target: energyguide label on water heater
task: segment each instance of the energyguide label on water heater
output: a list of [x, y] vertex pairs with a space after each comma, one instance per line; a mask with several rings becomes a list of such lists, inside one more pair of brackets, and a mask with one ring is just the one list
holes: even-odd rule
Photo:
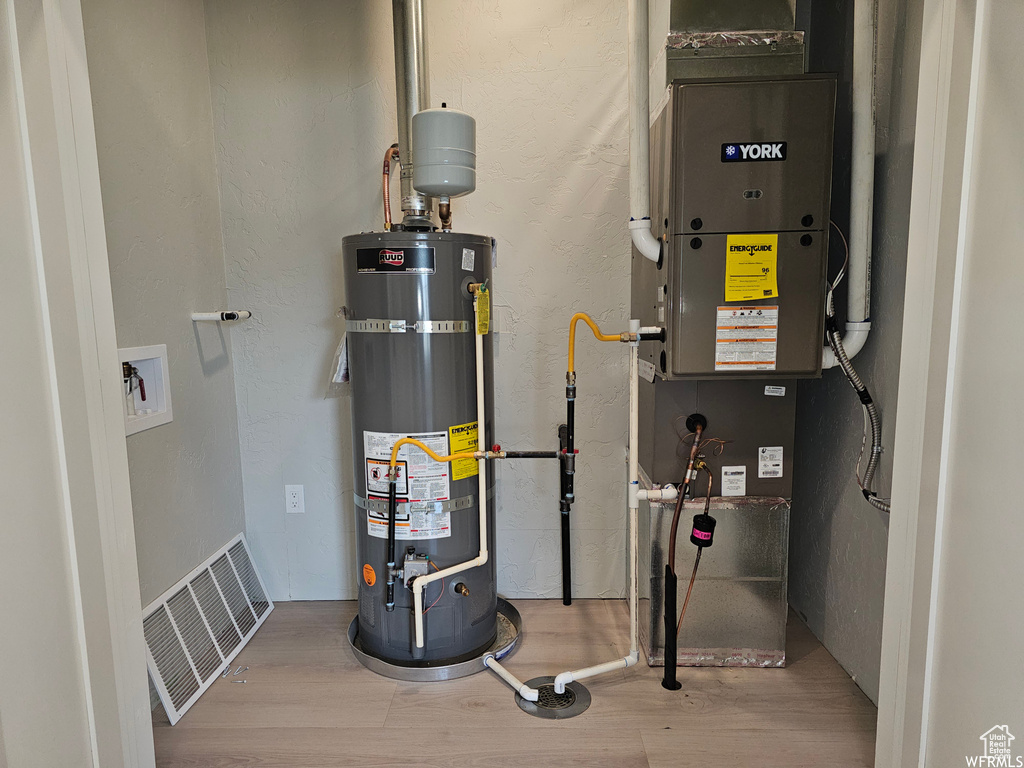
[[776, 368], [778, 328], [778, 306], [718, 306], [717, 311], [715, 365], [715, 371], [770, 371]]
[[776, 298], [779, 294], [777, 280], [777, 260], [778, 234], [757, 234], [755, 235], [728, 235], [726, 247], [726, 268], [724, 301], [729, 302], [737, 302]]
[[[448, 431], [449, 435], [450, 449], [452, 454], [478, 450], [478, 436], [477, 421], [469, 423], [450, 427]], [[468, 458], [451, 461], [451, 479], [457, 481], [478, 475], [478, 463], [475, 459]]]
[[[413, 540], [446, 538], [451, 536], [450, 512], [440, 503], [450, 498], [449, 463], [434, 462], [425, 452], [413, 445], [402, 445], [397, 456], [397, 495], [400, 506], [396, 519], [396, 540]], [[399, 439], [409, 437], [417, 439], [441, 455], [448, 454], [448, 431], [424, 433], [388, 433], [364, 431], [364, 456], [366, 464], [366, 489], [368, 498], [387, 499], [389, 491], [387, 476], [392, 448]], [[387, 538], [388, 519], [386, 512], [367, 509], [368, 535], [379, 538]]]

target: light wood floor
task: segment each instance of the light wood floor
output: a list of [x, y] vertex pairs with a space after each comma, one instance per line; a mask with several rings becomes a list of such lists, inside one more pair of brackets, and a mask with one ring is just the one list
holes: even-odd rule
[[[679, 669], [683, 690], [671, 693], [660, 686], [661, 671], [644, 665], [586, 681], [594, 702], [585, 714], [566, 721], [546, 721], [527, 716], [514, 705], [512, 691], [489, 672], [446, 683], [404, 683], [382, 678], [363, 668], [349, 650], [345, 631], [357, 608], [354, 602], [281, 603], [235, 663], [249, 666], [243, 686], [220, 678], [173, 729], [159, 708], [154, 716], [157, 762], [159, 768], [253, 766], [262, 768], [464, 766], [573, 766], [631, 768], [778, 766], [801, 768], [808, 766], [872, 766], [876, 709], [798, 619], [790, 620], [787, 669]], [[623, 601], [581, 600], [566, 608], [559, 601], [517, 600], [524, 623], [523, 643], [506, 664], [521, 680], [607, 660], [626, 653], [627, 613]]]

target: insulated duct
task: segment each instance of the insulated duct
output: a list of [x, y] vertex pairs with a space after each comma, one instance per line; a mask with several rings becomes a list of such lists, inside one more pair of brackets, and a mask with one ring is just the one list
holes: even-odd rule
[[429, 217], [428, 199], [416, 192], [413, 186], [414, 157], [412, 143], [412, 119], [415, 114], [429, 107], [429, 82], [425, 36], [423, 0], [393, 0], [393, 16], [398, 132], [401, 163], [401, 208], [407, 217]]

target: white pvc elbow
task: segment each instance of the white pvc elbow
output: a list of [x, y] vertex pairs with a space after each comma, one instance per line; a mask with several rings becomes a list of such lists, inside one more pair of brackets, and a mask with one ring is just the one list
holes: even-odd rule
[[[846, 322], [846, 332], [842, 338], [843, 347], [847, 357], [852, 359], [865, 345], [871, 328], [871, 322]], [[839, 364], [834, 353], [830, 347], [823, 347], [822, 370], [835, 367]]]
[[654, 237], [651, 230], [651, 220], [648, 218], [639, 220], [634, 219], [630, 220], [629, 225], [633, 244], [642, 255], [649, 260], [656, 263], [659, 261], [661, 253], [661, 241]]
[[560, 695], [564, 694], [566, 685], [574, 680], [572, 672], [567, 671], [557, 675], [554, 681], [554, 691], [556, 695]]

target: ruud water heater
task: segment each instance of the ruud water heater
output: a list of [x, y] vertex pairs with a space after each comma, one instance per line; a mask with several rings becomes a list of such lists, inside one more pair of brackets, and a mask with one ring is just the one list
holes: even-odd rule
[[[355, 525], [359, 611], [348, 632], [356, 657], [374, 671], [399, 679], [423, 681], [449, 679], [485, 669], [484, 653], [499, 658], [515, 645], [519, 624], [515, 609], [497, 597], [494, 546], [493, 478], [479, 454], [493, 443], [493, 356], [489, 317], [493, 249], [491, 237], [458, 232], [453, 229], [452, 199], [471, 193], [476, 187], [476, 123], [470, 115], [441, 105], [431, 109], [424, 32], [423, 4], [418, 0], [394, 0], [394, 16], [398, 143], [383, 142], [383, 230], [345, 236], [341, 248], [346, 296], [345, 339], [351, 395]], [[401, 220], [392, 221], [390, 177], [396, 163], [401, 169]], [[439, 223], [430, 209], [436, 201]]]
[[[652, 484], [679, 484], [682, 479], [697, 414], [707, 420], [703, 437], [717, 439], [702, 450], [712, 468], [719, 525], [715, 548], [708, 549], [679, 640], [679, 663], [777, 665], [784, 663], [789, 505], [791, 494], [797, 378], [820, 376], [829, 221], [835, 81], [832, 75], [795, 75], [758, 78], [678, 80], [670, 84], [668, 101], [651, 127], [653, 232], [664, 241], [662, 259], [656, 264], [634, 253], [632, 271], [632, 312], [643, 324], [665, 327], [664, 342], [641, 347], [641, 466]], [[646, 548], [651, 584], [644, 624], [649, 658], [660, 663], [664, 631], [660, 605], [663, 566], [672, 556], [666, 546], [671, 510], [651, 504]], [[675, 554], [681, 577], [688, 575], [692, 549], [680, 546]], [[703, 480], [692, 491], [702, 497]]]
[[[347, 300], [346, 330], [351, 372], [357, 557], [359, 565], [359, 641], [362, 651], [395, 664], [452, 663], [476, 656], [495, 640], [497, 604], [494, 561], [426, 587], [425, 650], [414, 655], [411, 581], [417, 575], [472, 559], [478, 552], [478, 466], [471, 458], [440, 464], [413, 446], [403, 446], [399, 455], [397, 539], [397, 566], [402, 572], [394, 591], [394, 608], [387, 611], [388, 466], [393, 443], [403, 437], [415, 437], [442, 455], [475, 448], [480, 425], [490, 433], [493, 409], [488, 396], [486, 425], [477, 424], [473, 300], [466, 286], [491, 280], [491, 239], [482, 236], [449, 232], [395, 231], [346, 236], [343, 253]], [[484, 343], [485, 380], [491, 382], [492, 354], [489, 334]], [[489, 527], [493, 547], [493, 510]]]

